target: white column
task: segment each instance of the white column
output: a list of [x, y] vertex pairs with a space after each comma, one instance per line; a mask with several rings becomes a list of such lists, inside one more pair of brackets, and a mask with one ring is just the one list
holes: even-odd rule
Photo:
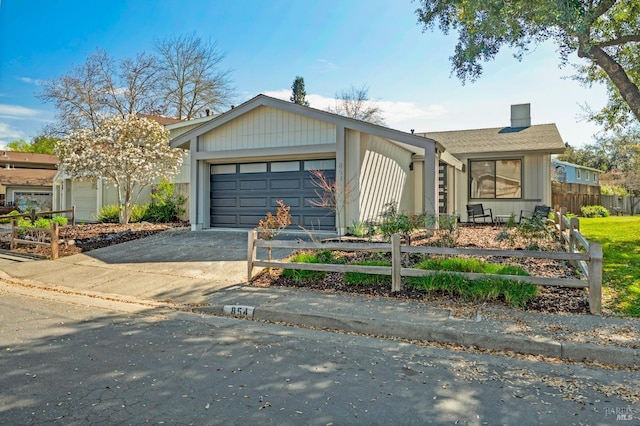
[[425, 148], [424, 171], [424, 212], [429, 213], [433, 213], [437, 218], [438, 214], [438, 176], [437, 159], [435, 146]]

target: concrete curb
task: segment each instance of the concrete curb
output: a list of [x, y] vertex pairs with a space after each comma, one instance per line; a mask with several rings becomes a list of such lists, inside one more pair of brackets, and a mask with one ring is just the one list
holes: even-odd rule
[[[253, 319], [285, 323], [295, 325], [368, 334], [379, 336], [400, 338], [430, 342], [450, 344], [487, 350], [508, 351], [529, 355], [538, 355], [576, 361], [592, 361], [628, 367], [640, 367], [640, 351], [629, 348], [612, 346], [608, 347], [584, 343], [566, 342], [543, 338], [532, 338], [521, 336], [493, 334], [457, 330], [453, 328], [440, 326], [427, 327], [395, 322], [380, 322], [373, 319], [369, 322], [354, 319], [330, 317], [314, 314], [301, 314], [258, 307], [254, 310]], [[221, 312], [223, 308], [215, 308], [214, 312]]]
[[361, 333], [378, 336], [456, 345], [464, 347], [473, 347], [485, 350], [508, 351], [529, 355], [537, 355], [575, 361], [592, 361], [627, 367], [640, 367], [640, 351], [630, 348], [561, 341], [551, 339], [461, 330], [456, 328], [444, 326], [434, 322], [433, 325], [419, 325], [393, 320], [380, 320], [375, 318], [361, 319], [337, 315], [331, 316], [314, 313], [307, 314], [256, 305], [249, 315], [230, 315], [225, 312], [225, 306], [241, 306], [233, 305], [190, 306], [186, 304], [175, 304], [137, 297], [91, 291], [56, 285], [50, 285], [36, 281], [2, 277], [7, 284], [33, 290], [54, 292], [71, 296], [84, 297], [137, 305], [155, 309], [163, 309], [209, 315], [258, 320], [347, 332]]

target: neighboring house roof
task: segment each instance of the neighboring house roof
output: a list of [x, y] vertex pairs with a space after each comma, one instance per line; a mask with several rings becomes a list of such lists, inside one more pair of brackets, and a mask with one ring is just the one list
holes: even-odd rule
[[164, 126], [182, 122], [186, 120], [177, 119], [169, 117], [157, 115], [154, 115], [138, 113], [137, 115], [144, 118], [155, 121], [160, 124]]
[[526, 127], [507, 127], [437, 132], [427, 132], [419, 134], [435, 140], [444, 146], [448, 152], [454, 155], [461, 154], [475, 154], [531, 151], [558, 153], [564, 152], [565, 146], [555, 124], [543, 124]]
[[355, 119], [287, 101], [260, 94], [253, 98], [215, 117], [211, 120], [171, 140], [171, 147], [180, 147], [190, 142], [195, 136], [203, 134], [227, 123], [235, 118], [261, 106], [271, 107], [332, 123], [340, 126], [385, 138], [405, 145], [427, 149], [435, 144], [444, 152], [444, 148], [435, 141], [427, 137], [392, 129]]
[[604, 173], [602, 172], [604, 171], [593, 168], [585, 166], [567, 162], [555, 159], [552, 159], [552, 163], [555, 164], [567, 166], [579, 169], [587, 170], [600, 173]]
[[0, 168], [4, 165], [9, 165], [21, 168], [55, 169], [59, 160], [58, 156], [47, 154], [34, 153], [11, 151], [0, 151]]
[[58, 171], [54, 169], [22, 169], [17, 168], [13, 169], [0, 169], [0, 184], [7, 186], [53, 186], [53, 177]]

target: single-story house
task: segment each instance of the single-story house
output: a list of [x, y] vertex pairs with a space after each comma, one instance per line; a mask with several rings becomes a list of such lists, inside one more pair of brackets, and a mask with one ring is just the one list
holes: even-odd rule
[[[552, 205], [551, 170], [551, 155], [564, 152], [565, 146], [555, 124], [531, 125], [530, 104], [511, 105], [511, 122], [509, 127], [503, 127], [454, 131], [419, 133], [425, 137], [433, 139], [445, 147], [449, 153], [463, 163], [463, 170], [455, 170], [453, 183], [444, 182], [443, 189], [450, 211], [462, 212], [463, 221], [466, 216], [466, 205], [482, 203], [485, 208], [491, 208], [494, 215], [518, 215], [522, 209], [532, 211], [536, 205]], [[456, 189], [451, 193], [452, 186]]]
[[[430, 138], [399, 131], [262, 95], [258, 96], [173, 139], [170, 146], [190, 149], [191, 166], [190, 195], [190, 222], [193, 230], [212, 227], [253, 228], [267, 212], [275, 212], [278, 199], [291, 207], [292, 222], [308, 230], [331, 229], [344, 233], [347, 227], [354, 223], [377, 218], [389, 203], [396, 203], [400, 210], [415, 212], [438, 212], [438, 173], [442, 169], [446, 175], [450, 169], [462, 169], [462, 163], [449, 154], [442, 145]], [[314, 207], [313, 202], [321, 191], [313, 182], [311, 172], [319, 169], [340, 188], [338, 207], [333, 211]]]
[[57, 171], [58, 157], [54, 155], [9, 151], [0, 151], [0, 206], [14, 206], [23, 211], [34, 209], [41, 211], [52, 210], [52, 192], [53, 178]]
[[[76, 205], [76, 221], [81, 222], [95, 222], [98, 214], [103, 207], [117, 204], [117, 189], [112, 185], [108, 184], [106, 180], [101, 179], [91, 180], [80, 180], [71, 178], [61, 169], [53, 178], [53, 187], [54, 197], [53, 204], [55, 210], [66, 210]], [[161, 116], [138, 114], [146, 118], [154, 120], [169, 130], [171, 139], [213, 118], [211, 115], [191, 120], [180, 120]], [[176, 186], [176, 192], [181, 192], [180, 187], [185, 187], [184, 193], [187, 189], [190, 175], [188, 157], [184, 162], [179, 174], [173, 177], [172, 181]], [[147, 187], [142, 192], [140, 198], [141, 204], [150, 201], [151, 188]]]
[[567, 162], [559, 160], [555, 158], [551, 160], [553, 169], [552, 179], [561, 183], [573, 183], [594, 186], [599, 186], [600, 184], [599, 178], [602, 171], [592, 168]]

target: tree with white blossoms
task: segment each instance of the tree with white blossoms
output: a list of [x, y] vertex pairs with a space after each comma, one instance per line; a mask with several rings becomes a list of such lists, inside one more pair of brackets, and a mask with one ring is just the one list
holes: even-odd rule
[[84, 128], [73, 132], [64, 140], [58, 143], [55, 150], [60, 159], [59, 167], [65, 171], [70, 177], [80, 179], [93, 179], [102, 178], [116, 187], [118, 195], [119, 219], [120, 223], [127, 224], [131, 216], [132, 206], [137, 203], [142, 189], [152, 184], [159, 179], [168, 179], [177, 173], [187, 151], [169, 146], [169, 132], [157, 122], [133, 115], [128, 115], [123, 117], [118, 116], [102, 120], [95, 130]]

